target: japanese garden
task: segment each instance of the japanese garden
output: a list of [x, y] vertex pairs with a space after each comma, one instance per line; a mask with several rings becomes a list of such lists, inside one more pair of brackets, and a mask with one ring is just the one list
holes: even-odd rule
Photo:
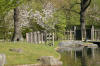
[[100, 66], [100, 0], [0, 0], [0, 66]]

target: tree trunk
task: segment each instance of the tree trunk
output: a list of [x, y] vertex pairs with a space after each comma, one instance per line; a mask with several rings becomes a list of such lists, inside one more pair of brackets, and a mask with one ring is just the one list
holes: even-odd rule
[[16, 7], [14, 10], [14, 31], [12, 39], [12, 41], [22, 41], [23, 39], [23, 38], [20, 25], [20, 16], [19, 18], [20, 14], [19, 11], [19, 7]]
[[83, 13], [80, 13], [80, 18], [81, 30], [81, 40], [85, 40], [86, 38], [86, 33], [85, 20], [85, 12], [81, 12]]
[[81, 31], [81, 39], [84, 40], [86, 39], [86, 33], [85, 20], [85, 14], [86, 10], [89, 6], [91, 2], [91, 0], [81, 0], [81, 5], [80, 18]]

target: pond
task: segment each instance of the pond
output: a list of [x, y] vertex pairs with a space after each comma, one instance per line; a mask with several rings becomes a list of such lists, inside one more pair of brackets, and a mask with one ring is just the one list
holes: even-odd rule
[[[64, 50], [60, 50], [59, 52], [61, 55], [61, 61], [63, 62], [63, 66], [100, 66], [100, 48], [90, 48], [86, 47], [82, 47], [80, 48], [73, 48], [75, 49], [65, 48]], [[65, 49], [66, 49], [66, 50], [65, 51]], [[69, 51], [69, 49], [70, 49], [70, 50]]]

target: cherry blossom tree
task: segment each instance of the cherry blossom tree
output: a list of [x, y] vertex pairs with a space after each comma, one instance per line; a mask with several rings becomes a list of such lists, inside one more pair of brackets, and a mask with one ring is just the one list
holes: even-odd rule
[[55, 9], [52, 3], [51, 2], [47, 2], [49, 3], [44, 4], [42, 11], [43, 12], [37, 11], [35, 11], [34, 14], [31, 14], [31, 17], [35, 17], [33, 18], [37, 21], [37, 25], [38, 24], [47, 30], [49, 30], [54, 29], [54, 25], [57, 23], [55, 23], [53, 17], [54, 19], [53, 13], [54, 15]]

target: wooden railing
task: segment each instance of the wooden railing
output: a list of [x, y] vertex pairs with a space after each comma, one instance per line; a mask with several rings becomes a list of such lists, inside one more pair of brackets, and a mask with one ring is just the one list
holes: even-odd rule
[[54, 44], [54, 33], [50, 33], [37, 31], [38, 32], [32, 32], [26, 33], [26, 38], [27, 42], [29, 42], [37, 44], [44, 43], [45, 42], [46, 43], [48, 41], [52, 41], [53, 46]]
[[[86, 38], [87, 40], [94, 40], [97, 41], [100, 40], [100, 29], [96, 29], [96, 28], [94, 28], [94, 26], [92, 26], [90, 29], [87, 29], [87, 38]], [[81, 35], [79, 35], [81, 33], [81, 30], [80, 29], [78, 33], [77, 32], [78, 30], [75, 27], [74, 30], [70, 29], [70, 30], [66, 30], [66, 32], [65, 32], [65, 37], [66, 37], [65, 39], [67, 40], [77, 40], [77, 38], [81, 37]], [[90, 36], [89, 38], [88, 36]], [[80, 36], [78, 37], [78, 36]], [[90, 31], [90, 32], [89, 31]], [[89, 32], [89, 33], [88, 32]]]
[[64, 39], [69, 40], [75, 40], [75, 31], [71, 30], [67, 30], [65, 33], [65, 37], [67, 38]]
[[35, 43], [36, 44], [43, 43], [44, 41], [44, 33], [40, 33], [39, 31], [35, 32], [32, 32], [26, 33], [26, 38], [27, 42]]

